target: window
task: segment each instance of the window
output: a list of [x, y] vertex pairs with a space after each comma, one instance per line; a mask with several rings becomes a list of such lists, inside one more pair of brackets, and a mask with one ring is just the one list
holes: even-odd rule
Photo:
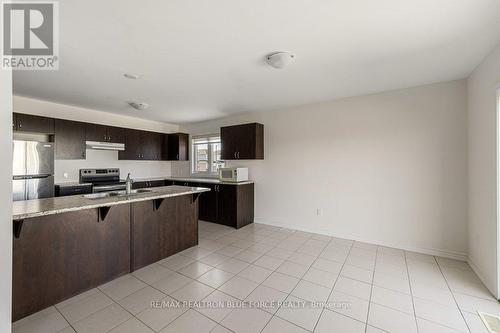
[[192, 142], [192, 152], [193, 156], [192, 161], [192, 174], [203, 174], [207, 175], [210, 174], [214, 175], [218, 173], [219, 168], [224, 167], [225, 162], [221, 160], [221, 148], [220, 135], [208, 135], [204, 136], [193, 137]]

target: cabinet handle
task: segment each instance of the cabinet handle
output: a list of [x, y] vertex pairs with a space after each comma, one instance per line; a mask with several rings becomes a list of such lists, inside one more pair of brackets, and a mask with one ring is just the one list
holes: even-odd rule
[[19, 128], [22, 128], [22, 123], [23, 122], [19, 121]]
[[178, 153], [176, 157], [177, 159], [178, 161], [179, 159], [179, 155]]
[[237, 157], [239, 160], [240, 156], [240, 152], [237, 153]]
[[234, 152], [234, 157], [237, 158], [237, 152]]

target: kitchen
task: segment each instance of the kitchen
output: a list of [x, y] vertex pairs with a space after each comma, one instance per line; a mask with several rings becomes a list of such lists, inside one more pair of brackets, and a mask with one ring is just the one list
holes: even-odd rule
[[[275, 333], [377, 332], [495, 332], [493, 325], [500, 318], [500, 255], [498, 251], [498, 115], [500, 108], [500, 4], [493, 0], [463, 1], [382, 1], [244, 2], [163, 1], [74, 0], [2, 3], [0, 91], [0, 156], [5, 172], [0, 175], [0, 196], [5, 203], [0, 226], [0, 331], [20, 333], [153, 332]], [[25, 68], [22, 61], [31, 56], [41, 60]]]

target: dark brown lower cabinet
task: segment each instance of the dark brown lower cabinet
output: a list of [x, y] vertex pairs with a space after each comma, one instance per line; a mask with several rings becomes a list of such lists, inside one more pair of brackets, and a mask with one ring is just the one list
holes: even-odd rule
[[136, 270], [150, 264], [198, 244], [198, 200], [191, 195], [186, 195], [177, 197], [164, 199], [163, 201], [149, 201], [134, 203], [132, 205], [132, 258], [131, 271]]
[[15, 321], [142, 267], [198, 244], [198, 195], [183, 195], [159, 200], [152, 200], [135, 203], [112, 206], [104, 220], [98, 223], [98, 209], [91, 209], [27, 219], [23, 222], [19, 238], [13, 239], [13, 307], [12, 320]]
[[111, 208], [104, 222], [98, 222], [97, 209], [84, 210], [29, 219], [25, 220], [22, 226], [20, 237], [13, 240], [13, 310], [12, 317], [14, 321], [111, 280], [130, 271], [130, 210], [129, 205], [119, 205]]
[[210, 188], [211, 192], [205, 192], [200, 195], [199, 204], [199, 219], [205, 221], [226, 225], [238, 229], [254, 222], [254, 184], [234, 185], [199, 183], [190, 183], [189, 186], [194, 186]]

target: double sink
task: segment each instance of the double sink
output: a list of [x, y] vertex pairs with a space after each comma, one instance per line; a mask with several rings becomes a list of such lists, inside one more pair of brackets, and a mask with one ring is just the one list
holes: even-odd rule
[[124, 191], [119, 191], [100, 193], [95, 193], [83, 195], [85, 198], [93, 200], [96, 199], [100, 199], [107, 198], [124, 196], [135, 195], [154, 192], [153, 190], [141, 189], [136, 189], [138, 190], [133, 190], [128, 194]]

